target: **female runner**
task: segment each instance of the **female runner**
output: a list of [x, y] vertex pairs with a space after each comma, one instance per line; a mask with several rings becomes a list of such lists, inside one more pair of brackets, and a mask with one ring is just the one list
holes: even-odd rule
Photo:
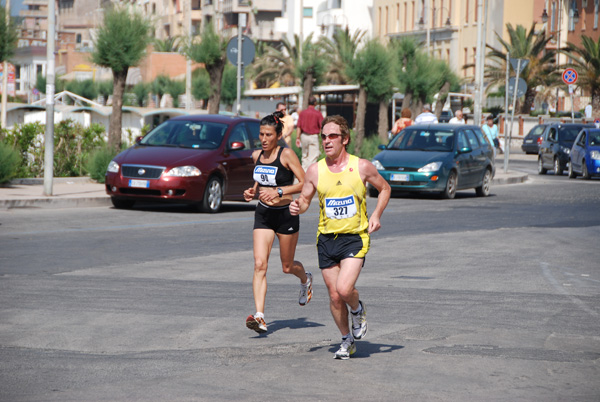
[[302, 307], [309, 302], [312, 296], [312, 274], [305, 271], [301, 262], [293, 260], [299, 233], [299, 218], [290, 214], [289, 205], [292, 200], [292, 194], [300, 193], [304, 180], [304, 172], [297, 156], [290, 148], [283, 148], [277, 144], [282, 137], [283, 123], [281, 119], [284, 113], [276, 112], [261, 119], [259, 136], [263, 150], [257, 150], [252, 154], [255, 165], [254, 174], [255, 186], [244, 191], [244, 199], [250, 202], [257, 194], [259, 200], [255, 213], [255, 220], [253, 232], [254, 265], [253, 290], [256, 313], [247, 317], [246, 327], [261, 334], [267, 331], [264, 314], [267, 285], [266, 273], [270, 254], [275, 236], [279, 237], [280, 255], [283, 273], [292, 274], [301, 280], [299, 303]]

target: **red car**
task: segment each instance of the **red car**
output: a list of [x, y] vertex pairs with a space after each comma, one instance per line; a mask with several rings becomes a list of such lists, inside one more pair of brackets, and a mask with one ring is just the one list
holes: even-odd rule
[[201, 210], [211, 213], [218, 212], [224, 200], [243, 201], [243, 191], [253, 185], [252, 171], [254, 166], [252, 158], [253, 150], [261, 148], [259, 137], [259, 120], [250, 118], [215, 115], [193, 115], [176, 117], [165, 122], [137, 141], [135, 145], [122, 152], [111, 161], [106, 172], [106, 190], [116, 208], [131, 208], [136, 201], [153, 201], [194, 204]]

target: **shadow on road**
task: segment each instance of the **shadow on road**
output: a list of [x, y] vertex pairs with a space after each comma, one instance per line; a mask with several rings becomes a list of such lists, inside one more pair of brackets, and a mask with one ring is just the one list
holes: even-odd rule
[[301, 329], [308, 328], [321, 327], [325, 324], [309, 321], [308, 322], [306, 316], [301, 318], [292, 319], [286, 320], [278, 320], [267, 322], [268, 332], [261, 334], [257, 334], [256, 338], [264, 337], [268, 337], [268, 335], [282, 329]]

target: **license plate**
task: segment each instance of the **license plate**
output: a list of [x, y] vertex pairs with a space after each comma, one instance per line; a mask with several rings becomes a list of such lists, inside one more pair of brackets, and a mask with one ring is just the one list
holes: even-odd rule
[[140, 188], [148, 188], [149, 186], [149, 181], [147, 180], [135, 180], [131, 179], [133, 180], [129, 180], [129, 187]]
[[532, 143], [534, 141], [532, 139], [528, 139], [524, 142], [528, 143]]
[[406, 182], [410, 181], [410, 175], [408, 174], [391, 174], [390, 179], [391, 181]]

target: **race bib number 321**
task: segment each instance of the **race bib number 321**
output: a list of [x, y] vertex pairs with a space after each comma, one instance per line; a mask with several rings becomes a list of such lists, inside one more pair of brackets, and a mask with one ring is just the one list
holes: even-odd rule
[[325, 212], [327, 217], [331, 219], [342, 219], [349, 218], [353, 216], [357, 213], [357, 208], [354, 196], [347, 196], [349, 197], [337, 198], [325, 198]]

